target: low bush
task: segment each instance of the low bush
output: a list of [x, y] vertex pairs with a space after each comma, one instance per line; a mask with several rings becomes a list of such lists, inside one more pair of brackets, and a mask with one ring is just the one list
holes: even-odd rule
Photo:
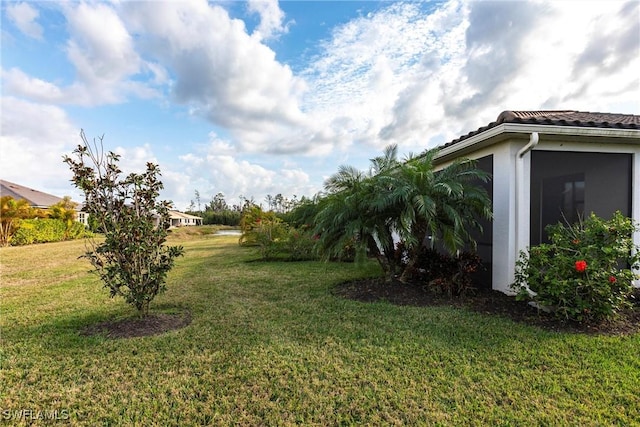
[[[477, 254], [470, 252], [461, 252], [455, 256], [424, 247], [418, 252], [418, 258], [413, 270], [408, 276], [412, 282], [420, 283], [431, 291], [448, 295], [451, 297], [463, 295], [474, 288], [472, 276], [481, 266], [481, 259]], [[404, 245], [399, 243], [396, 250], [396, 258], [405, 266], [408, 255]]]
[[278, 254], [283, 251], [288, 233], [287, 225], [280, 220], [273, 211], [265, 212], [258, 206], [253, 206], [245, 211], [242, 216], [241, 225], [242, 234], [240, 240], [240, 245], [257, 246], [260, 248], [260, 254], [264, 260], [273, 258]]
[[289, 227], [287, 239], [283, 249], [290, 260], [295, 261], [312, 260], [319, 259], [316, 248], [318, 236], [313, 234], [309, 227], [302, 226], [304, 227], [297, 228]]
[[522, 252], [516, 266], [516, 277], [512, 287], [518, 294], [518, 298], [530, 300], [550, 309], [559, 317], [582, 322], [598, 322], [615, 317], [618, 312], [630, 306], [633, 288], [632, 281], [639, 277], [633, 270], [637, 269], [639, 258], [631, 236], [638, 229], [633, 221], [617, 211], [610, 220], [606, 221], [592, 213], [588, 218], [577, 224], [571, 225], [557, 224], [546, 227], [551, 243], [531, 247], [527, 253]]
[[308, 225], [297, 228], [291, 226], [285, 222], [273, 211], [264, 212], [260, 207], [254, 206], [244, 212], [241, 223], [242, 233], [240, 244], [259, 247], [261, 256], [264, 260], [279, 259], [285, 259], [293, 261], [311, 260], [318, 258], [316, 247], [317, 238]]
[[91, 235], [84, 225], [78, 222], [72, 222], [69, 226], [65, 220], [57, 219], [26, 219], [21, 221], [19, 226], [15, 232], [11, 244], [17, 246], [38, 243], [56, 242], [81, 238]]

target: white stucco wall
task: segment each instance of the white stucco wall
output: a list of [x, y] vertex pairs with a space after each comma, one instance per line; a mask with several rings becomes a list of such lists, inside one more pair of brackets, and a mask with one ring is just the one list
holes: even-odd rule
[[[529, 134], [534, 131], [539, 132], [540, 140], [534, 150], [614, 153], [631, 153], [633, 157], [632, 180], [632, 217], [640, 223], [640, 132], [631, 133], [627, 130], [601, 129], [591, 129], [579, 128], [573, 133], [569, 127], [554, 128], [553, 132], [545, 133], [550, 130], [543, 126], [525, 126], [503, 125], [503, 127], [490, 129], [484, 139], [480, 134], [471, 138], [460, 145], [461, 149], [457, 153], [454, 145], [443, 150], [444, 157], [440, 167], [444, 167], [456, 156], [477, 159], [493, 154], [493, 209], [492, 288], [512, 295], [510, 287], [515, 277], [515, 264], [520, 250], [526, 250], [530, 240], [530, 210], [531, 206], [530, 179], [531, 153], [525, 154], [522, 159], [524, 181], [520, 187], [522, 198], [517, 198], [516, 161], [517, 152], [528, 143]], [[591, 138], [590, 142], [574, 141], [576, 133], [585, 136], [598, 136], [607, 140], [602, 143], [593, 143], [596, 139]], [[634, 235], [634, 243], [640, 246], [640, 232]], [[499, 136], [504, 131], [513, 132], [506, 138]], [[625, 143], [611, 142], [612, 137], [617, 137]], [[518, 199], [522, 209], [515, 208]], [[493, 137], [497, 142], [486, 141]]]

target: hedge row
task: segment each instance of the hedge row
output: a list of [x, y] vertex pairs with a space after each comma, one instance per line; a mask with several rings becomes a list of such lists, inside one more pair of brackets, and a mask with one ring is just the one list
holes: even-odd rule
[[91, 232], [86, 229], [84, 225], [78, 222], [73, 222], [68, 228], [65, 221], [58, 219], [26, 219], [20, 221], [20, 224], [13, 237], [10, 245], [17, 246], [38, 243], [56, 242], [81, 238], [91, 235]]

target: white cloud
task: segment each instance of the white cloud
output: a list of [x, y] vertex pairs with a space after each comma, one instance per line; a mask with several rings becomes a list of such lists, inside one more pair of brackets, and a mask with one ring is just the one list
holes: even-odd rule
[[332, 37], [324, 43], [322, 52], [304, 73], [310, 88], [303, 105], [306, 111], [329, 131], [328, 137], [347, 147], [353, 144], [379, 149], [391, 142], [399, 143], [402, 151], [417, 151], [455, 138], [492, 121], [505, 109], [577, 109], [593, 111], [611, 111], [613, 106], [626, 106], [626, 112], [638, 112], [640, 58], [638, 32], [638, 2], [588, 2], [578, 8], [571, 2], [450, 2], [432, 7], [428, 15], [424, 13], [424, 3], [396, 3], [334, 29]]
[[283, 22], [285, 17], [284, 13], [279, 7], [278, 0], [249, 0], [247, 4], [248, 9], [250, 12], [257, 13], [260, 17], [260, 23], [254, 31], [253, 36], [259, 39], [270, 39], [282, 33], [287, 33], [289, 22], [286, 26]]
[[147, 163], [159, 164], [158, 160], [153, 152], [152, 148], [148, 143], [141, 146], [126, 147], [118, 146], [111, 151], [120, 156], [119, 166], [123, 173], [124, 174], [134, 173], [139, 174], [145, 172]]
[[[400, 144], [400, 152], [417, 151], [447, 141], [491, 122], [504, 109], [570, 109], [637, 113], [640, 109], [640, 48], [639, 2], [583, 2], [578, 8], [571, 2], [534, 1], [526, 2], [381, 2], [375, 11], [334, 28], [329, 38], [318, 43], [318, 53], [298, 75], [277, 59], [274, 50], [265, 44], [272, 36], [287, 44], [287, 18], [276, 1], [250, 1], [245, 11], [257, 14], [261, 20], [251, 35], [242, 20], [232, 18], [223, 7], [203, 0], [143, 2], [66, 2], [59, 6], [66, 21], [66, 38], [58, 42], [76, 72], [73, 82], [63, 87], [68, 75], [49, 81], [16, 63], [2, 70], [3, 94], [16, 96], [3, 100], [2, 169], [15, 175], [21, 168], [37, 174], [28, 162], [55, 163], [45, 155], [38, 157], [33, 140], [60, 152], [71, 146], [60, 145], [61, 135], [72, 130], [71, 119], [56, 104], [91, 106], [126, 102], [134, 98], [164, 97], [170, 113], [186, 111], [208, 120], [216, 131], [202, 150], [182, 155], [182, 165], [163, 171], [171, 198], [188, 203], [195, 188], [209, 196], [220, 191], [231, 197], [255, 195], [259, 202], [268, 193], [313, 194], [321, 183], [311, 183], [311, 177], [335, 159], [365, 161], [393, 141]], [[17, 28], [34, 38], [43, 35], [38, 9], [24, 2], [5, 6]], [[144, 161], [155, 158], [152, 146], [124, 148], [132, 166], [144, 166]], [[24, 156], [26, 163], [5, 161], [4, 150], [14, 156]], [[310, 159], [292, 156], [314, 156], [316, 169], [300, 166]], [[71, 139], [77, 143], [77, 129]]]
[[1, 98], [2, 107], [0, 141], [2, 152], [0, 159], [0, 170], [4, 179], [34, 188], [43, 190], [59, 196], [72, 195], [78, 201], [77, 192], [69, 181], [72, 175], [67, 165], [63, 163], [63, 155], [70, 155], [72, 151], [81, 141], [79, 135], [80, 128], [76, 128], [63, 110], [55, 106], [33, 103], [12, 97]]
[[139, 71], [141, 64], [141, 60], [133, 47], [133, 41], [115, 10], [105, 4], [92, 4], [81, 3], [74, 7], [66, 8], [65, 13], [71, 37], [67, 44], [67, 51], [69, 59], [76, 68], [78, 76], [81, 80], [90, 84], [97, 83], [107, 84], [123, 80]]
[[[146, 62], [140, 58], [135, 49], [133, 40], [114, 9], [110, 5], [99, 3], [64, 3], [61, 8], [67, 21], [68, 39], [66, 43], [66, 54], [76, 73], [76, 81], [65, 87], [28, 75], [18, 68], [12, 68], [8, 71], [3, 70], [3, 80], [7, 93], [40, 102], [88, 106], [121, 103], [127, 100], [129, 96], [144, 98], [151, 98], [159, 95], [153, 85], [167, 80], [163, 69], [156, 64]], [[146, 83], [133, 78], [142, 73], [147, 73], [153, 76], [153, 80]]]
[[[248, 35], [242, 21], [231, 18], [222, 7], [208, 4], [204, 1], [187, 2], [139, 2], [122, 4], [122, 15], [131, 31], [139, 35], [137, 42], [146, 56], [158, 61], [170, 72], [174, 79], [171, 89], [174, 102], [189, 105], [193, 113], [205, 117], [216, 124], [225, 127], [243, 143], [243, 149], [250, 151], [269, 151], [272, 147], [273, 133], [288, 134], [304, 124], [305, 118], [298, 105], [300, 96], [305, 89], [304, 81], [295, 77], [288, 66], [280, 64], [275, 58], [275, 53], [256, 38]], [[260, 138], [253, 137], [258, 132], [262, 134]]]
[[2, 77], [4, 89], [6, 92], [23, 96], [36, 101], [51, 103], [56, 103], [61, 102], [64, 98], [64, 92], [57, 86], [49, 82], [28, 75], [16, 67], [9, 70], [2, 69]]
[[409, 147], [425, 144], [425, 137], [438, 129], [443, 117], [442, 109], [436, 104], [442, 92], [439, 84], [443, 79], [443, 73], [451, 68], [464, 48], [465, 10], [457, 1], [436, 8], [430, 15], [424, 14], [419, 3], [398, 3], [352, 21], [334, 30], [332, 38], [324, 43], [322, 52], [305, 72], [311, 88], [306, 99], [311, 114], [337, 126], [326, 126], [334, 132], [329, 137], [341, 141], [341, 145], [346, 146], [354, 142], [377, 150], [394, 141]]
[[229, 204], [240, 204], [240, 197], [253, 197], [257, 203], [262, 203], [268, 194], [275, 195], [280, 193], [288, 197], [314, 194], [321, 189], [312, 184], [308, 173], [292, 164], [268, 167], [246, 159], [237, 158], [229, 148], [229, 142], [212, 135], [209, 145], [194, 153], [190, 153], [180, 156], [182, 188], [188, 191], [176, 199], [178, 206], [186, 207], [193, 198], [194, 191], [199, 190], [203, 201], [210, 200], [216, 193], [223, 192]]
[[39, 11], [27, 3], [22, 2], [20, 3], [11, 3], [6, 6], [6, 12], [8, 17], [16, 26], [21, 32], [28, 36], [38, 40], [42, 40], [43, 34], [43, 28], [37, 21], [39, 15]]

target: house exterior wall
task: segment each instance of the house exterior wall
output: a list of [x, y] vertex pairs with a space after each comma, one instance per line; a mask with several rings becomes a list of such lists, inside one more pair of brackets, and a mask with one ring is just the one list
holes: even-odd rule
[[[481, 142], [477, 145], [482, 148], [474, 150], [471, 146], [455, 156], [448, 154], [447, 161], [440, 161], [439, 168], [445, 168], [456, 156], [477, 159], [493, 154], [493, 213], [494, 217], [492, 235], [493, 242], [492, 253], [492, 288], [508, 294], [513, 294], [510, 285], [515, 280], [515, 265], [520, 251], [528, 249], [530, 237], [531, 187], [530, 183], [531, 171], [531, 151], [524, 154], [521, 159], [523, 182], [518, 184], [516, 173], [516, 159], [518, 151], [528, 143], [529, 132], [509, 135], [489, 144]], [[531, 150], [589, 152], [594, 153], [627, 153], [632, 155], [631, 215], [636, 221], [640, 222], [640, 140], [635, 140], [633, 144], [615, 143], [593, 143], [598, 140], [583, 134], [584, 141], [575, 140], [575, 136], [566, 137], [544, 134], [543, 128], [531, 129], [540, 132], [540, 142]], [[634, 243], [640, 246], [640, 233], [634, 233]]]
[[[492, 288], [510, 294], [509, 284], [513, 282], [515, 276], [516, 246], [516, 182], [515, 157], [519, 149], [528, 142], [525, 138], [519, 139], [508, 139], [473, 152], [469, 152], [462, 157], [476, 159], [492, 155], [493, 161], [492, 183], [493, 187], [492, 270], [491, 278]], [[529, 174], [527, 156], [525, 156], [525, 175]], [[451, 162], [442, 162], [438, 168], [445, 168]], [[528, 238], [528, 229], [520, 232], [526, 232]]]

